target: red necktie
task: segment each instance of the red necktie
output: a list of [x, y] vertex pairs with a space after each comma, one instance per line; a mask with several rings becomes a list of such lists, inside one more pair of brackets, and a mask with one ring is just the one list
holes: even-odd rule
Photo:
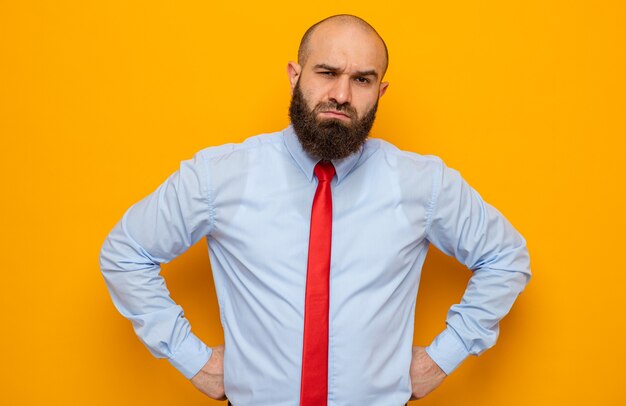
[[300, 406], [325, 406], [327, 402], [328, 386], [328, 361], [329, 283], [332, 225], [332, 197], [330, 184], [335, 172], [332, 163], [320, 160], [313, 171], [319, 180], [312, 206], [305, 302], [301, 394]]

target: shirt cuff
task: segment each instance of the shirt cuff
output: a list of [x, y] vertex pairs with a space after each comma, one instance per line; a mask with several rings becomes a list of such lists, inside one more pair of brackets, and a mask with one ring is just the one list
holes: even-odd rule
[[426, 352], [441, 369], [448, 375], [452, 372], [470, 355], [457, 333], [449, 326], [437, 336], [429, 346], [425, 348]]
[[188, 379], [190, 379], [199, 372], [202, 367], [207, 363], [212, 353], [211, 348], [207, 346], [196, 336], [190, 332], [186, 339], [181, 344], [172, 357], [168, 358], [168, 361]]

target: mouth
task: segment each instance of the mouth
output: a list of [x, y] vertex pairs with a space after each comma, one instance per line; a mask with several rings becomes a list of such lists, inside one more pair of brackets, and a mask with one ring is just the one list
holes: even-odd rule
[[345, 120], [350, 120], [351, 117], [346, 114], [339, 111], [333, 110], [329, 110], [327, 111], [322, 111], [318, 114], [323, 117], [334, 118]]

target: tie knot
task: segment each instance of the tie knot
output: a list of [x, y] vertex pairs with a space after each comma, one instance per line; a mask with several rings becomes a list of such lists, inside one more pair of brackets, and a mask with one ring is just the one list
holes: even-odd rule
[[335, 169], [333, 165], [330, 161], [319, 161], [316, 165], [314, 169], [315, 174], [319, 181], [331, 181], [335, 173]]

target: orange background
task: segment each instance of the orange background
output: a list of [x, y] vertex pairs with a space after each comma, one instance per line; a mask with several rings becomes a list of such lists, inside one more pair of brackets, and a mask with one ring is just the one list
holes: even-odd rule
[[[205, 398], [165, 361], [153, 359], [112, 305], [98, 267], [98, 255], [103, 239], [129, 206], [156, 188], [180, 163], [204, 147], [242, 140], [249, 136], [286, 127], [289, 89], [284, 66], [294, 57], [303, 30], [321, 18], [341, 12], [357, 14], [371, 22], [386, 40], [390, 50], [389, 89], [381, 102], [374, 134], [407, 150], [438, 155], [463, 174], [485, 199], [502, 211], [527, 239], [535, 276], [502, 326], [499, 343], [479, 358], [470, 358], [420, 405], [624, 404], [624, 296], [626, 273], [621, 262], [624, 252], [624, 137], [626, 133], [626, 3], [622, 1], [555, 1], [378, 2], [368, 0], [314, 3], [298, 2], [28, 1], [0, 0], [0, 117], [2, 188], [0, 245], [2, 249], [0, 403], [6, 405], [176, 405], [222, 404]], [[163, 269], [174, 298], [184, 307], [196, 333], [211, 346], [223, 341], [204, 241]], [[447, 307], [459, 300], [470, 272], [433, 249], [425, 266], [416, 317], [415, 344], [427, 344], [443, 327]]]

